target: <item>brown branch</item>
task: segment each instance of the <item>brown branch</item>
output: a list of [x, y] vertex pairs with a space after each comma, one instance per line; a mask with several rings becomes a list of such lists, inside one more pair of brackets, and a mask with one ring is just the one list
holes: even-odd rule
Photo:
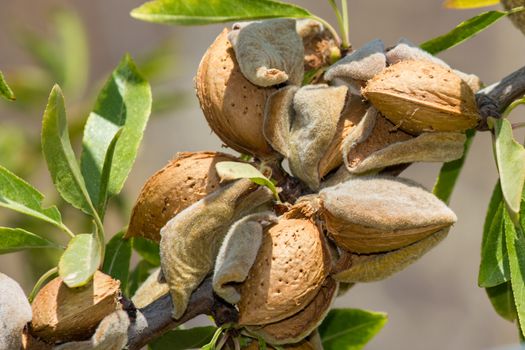
[[500, 81], [485, 88], [479, 91], [476, 95], [478, 105], [482, 119], [482, 121], [478, 127], [478, 129], [483, 131], [488, 130], [486, 122], [488, 117], [494, 117], [499, 118], [501, 114], [513, 101], [522, 96], [525, 95], [525, 67], [523, 67], [512, 73]]
[[128, 339], [127, 348], [130, 350], [138, 350], [145, 346], [152, 341], [178, 326], [200, 315], [208, 315], [212, 316], [218, 326], [227, 323], [232, 323], [237, 322], [238, 316], [237, 310], [231, 305], [227, 304], [216, 296], [213, 292], [211, 278], [207, 278], [193, 293], [191, 297], [186, 311], [180, 319], [176, 320], [172, 318], [173, 303], [170, 294], [165, 295], [159, 299], [142, 309], [137, 310], [136, 316], [128, 330]]

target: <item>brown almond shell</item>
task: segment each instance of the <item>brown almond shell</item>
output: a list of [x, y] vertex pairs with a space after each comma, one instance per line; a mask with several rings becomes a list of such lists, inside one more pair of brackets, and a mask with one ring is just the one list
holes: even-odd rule
[[215, 170], [215, 164], [224, 161], [234, 161], [239, 159], [227, 154], [216, 152], [199, 152], [193, 153], [186, 152], [180, 153], [164, 167], [149, 178], [143, 187], [133, 208], [126, 238], [140, 236], [160, 243], [160, 229], [173, 217], [181, 211], [217, 189], [220, 185], [220, 179]]
[[258, 325], [276, 322], [294, 315], [312, 301], [321, 287], [331, 267], [331, 258], [322, 233], [314, 222], [308, 219], [287, 218], [281, 217], [278, 223], [265, 229], [262, 243], [255, 261], [246, 280], [240, 288], [241, 299], [238, 305], [239, 309], [239, 325]]
[[277, 89], [272, 87], [266, 88], [256, 86], [247, 80], [242, 73], [236, 59], [234, 50], [228, 38], [228, 30], [224, 29], [207, 51], [200, 62], [196, 78], [196, 91], [203, 112], [210, 127], [226, 145], [239, 152], [254, 155], [261, 158], [274, 158], [275, 153], [265, 139], [263, 133], [264, 111], [266, 100]]
[[416, 136], [423, 132], [442, 131], [460, 132], [473, 128], [478, 124], [479, 116], [475, 96], [470, 86], [450, 69], [426, 60], [410, 60], [397, 63], [387, 68], [370, 80], [362, 91], [364, 96], [387, 118], [401, 129]]
[[82, 340], [89, 339], [102, 319], [122, 307], [118, 300], [120, 296], [120, 282], [101, 272], [97, 271], [90, 282], [85, 286], [77, 288], [68, 288], [58, 276], [41, 289], [36, 296], [32, 304], [33, 319], [30, 325], [31, 334], [48, 342]]

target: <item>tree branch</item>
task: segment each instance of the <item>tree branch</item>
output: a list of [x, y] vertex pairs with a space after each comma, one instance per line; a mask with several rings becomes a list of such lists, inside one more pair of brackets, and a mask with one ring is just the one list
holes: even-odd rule
[[135, 318], [132, 322], [128, 330], [128, 339], [127, 348], [130, 350], [138, 350], [145, 346], [168, 331], [202, 314], [212, 316], [218, 326], [227, 323], [233, 323], [238, 321], [238, 311], [231, 305], [227, 304], [216, 296], [213, 292], [211, 278], [209, 277], [194, 291], [191, 297], [186, 311], [180, 319], [176, 320], [172, 318], [173, 305], [170, 293], [165, 295], [146, 307], [138, 310]]
[[513, 101], [522, 96], [525, 95], [525, 66], [512, 73], [500, 81], [481, 90], [476, 95], [476, 97], [482, 120], [477, 129], [482, 131], [489, 130], [486, 123], [487, 117], [494, 117], [499, 118], [501, 114]]

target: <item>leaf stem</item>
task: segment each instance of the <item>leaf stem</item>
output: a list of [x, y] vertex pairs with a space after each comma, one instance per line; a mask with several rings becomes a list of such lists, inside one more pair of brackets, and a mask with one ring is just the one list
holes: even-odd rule
[[514, 109], [520, 105], [525, 104], [525, 96], [523, 96], [523, 97], [516, 100], [511, 103], [505, 110], [502, 114], [503, 119], [504, 118], [507, 118]]
[[75, 236], [75, 235], [67, 226], [62, 223], [62, 224], [56, 226], [59, 228], [64, 232], [70, 236], [72, 238], [76, 237]]
[[100, 267], [102, 267], [104, 261], [105, 249], [105, 233], [103, 225], [101, 220], [99, 216], [95, 210], [93, 214], [93, 216], [95, 223], [96, 228], [96, 232], [95, 232], [97, 240], [99, 244], [100, 258]]
[[54, 267], [42, 275], [36, 283], [33, 288], [28, 298], [30, 303], [33, 301], [36, 295], [41, 288], [41, 287], [48, 279], [52, 277], [58, 273], [58, 268]]
[[341, 0], [341, 10], [343, 18], [343, 24], [344, 28], [343, 33], [344, 40], [346, 41], [347, 45], [348, 46], [344, 48], [347, 49], [351, 48], [351, 45], [349, 39], [349, 24], [348, 9], [347, 0]]
[[[343, 40], [339, 39], [339, 43], [341, 44], [341, 48], [345, 49], [349, 48], [348, 36], [346, 31], [345, 30], [345, 25], [343, 17], [335, 1], [336, 0], [328, 0], [328, 1], [332, 8], [336, 16], [339, 28], [342, 34], [342, 39]], [[330, 25], [322, 22], [328, 29]], [[335, 31], [333, 27], [331, 31], [333, 35]]]

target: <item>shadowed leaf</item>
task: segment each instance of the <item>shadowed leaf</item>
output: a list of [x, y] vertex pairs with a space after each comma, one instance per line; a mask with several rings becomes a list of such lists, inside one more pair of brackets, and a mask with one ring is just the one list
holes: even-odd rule
[[27, 249], [36, 248], [60, 248], [57, 244], [25, 230], [17, 228], [0, 227], [0, 254], [4, 254]]

